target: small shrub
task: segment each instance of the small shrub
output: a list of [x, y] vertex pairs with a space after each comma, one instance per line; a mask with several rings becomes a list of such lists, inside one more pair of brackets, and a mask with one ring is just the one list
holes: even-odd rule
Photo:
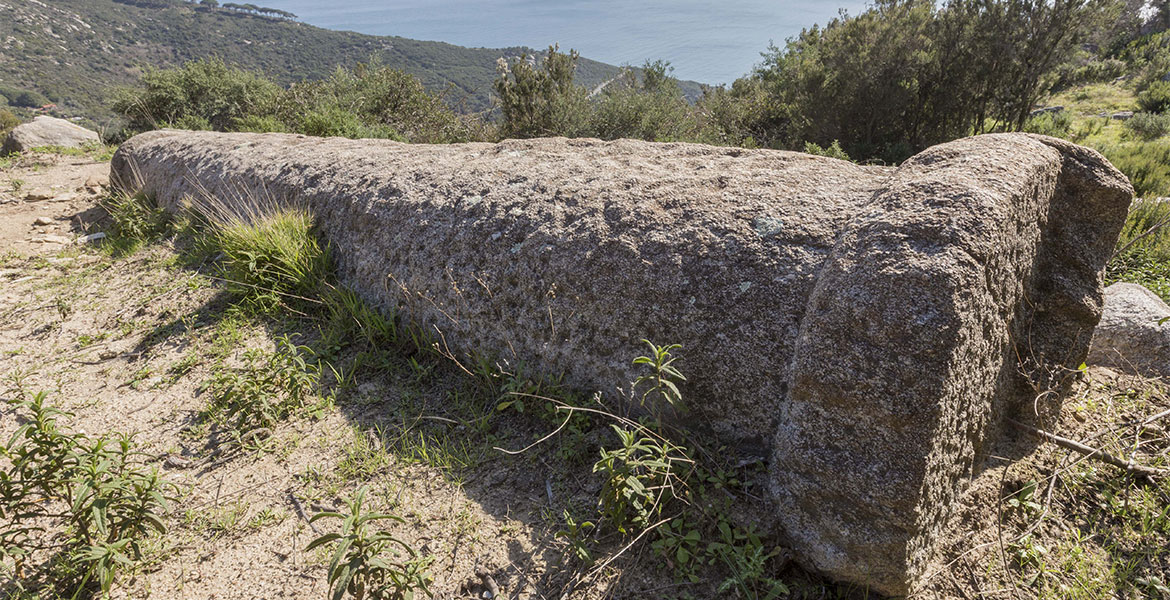
[[1163, 140], [1117, 144], [1099, 148], [1102, 154], [1118, 169], [1128, 177], [1134, 188], [1137, 196], [1149, 198], [1161, 196], [1170, 196], [1170, 143]]
[[193, 131], [210, 131], [214, 128], [209, 119], [201, 115], [188, 114], [180, 116], [176, 121], [165, 125], [169, 128], [179, 129]]
[[852, 160], [849, 156], [841, 147], [838, 141], [834, 140], [828, 147], [823, 148], [819, 145], [813, 142], [806, 142], [803, 151], [808, 154], [824, 156], [848, 161]]
[[266, 133], [270, 132], [283, 133], [290, 133], [291, 129], [276, 117], [268, 115], [248, 115], [236, 119], [232, 127], [232, 131], [243, 132]]
[[1066, 89], [1074, 86], [1092, 83], [1109, 82], [1121, 76], [1125, 75], [1128, 70], [1127, 62], [1114, 58], [1102, 59], [1094, 59], [1082, 64], [1071, 62], [1056, 69], [1057, 81], [1054, 89]]
[[104, 200], [103, 205], [113, 221], [110, 229], [111, 237], [111, 247], [120, 252], [128, 252], [143, 244], [157, 240], [171, 233], [173, 220], [168, 212], [157, 205], [153, 198], [140, 193], [133, 195], [117, 193]]
[[[24, 422], [0, 449], [0, 454], [9, 464], [7, 471], [0, 471], [0, 521], [7, 523], [0, 531], [0, 559], [14, 560], [16, 574], [40, 551], [56, 551], [47, 565], [57, 571], [47, 579], [62, 593], [76, 597], [97, 587], [106, 598], [118, 573], [142, 558], [141, 542], [153, 532], [166, 533], [161, 516], [175, 487], [161, 478], [156, 469], [146, 469], [130, 435], [92, 437], [60, 429], [57, 418], [71, 416], [47, 405], [44, 391], [29, 400], [13, 400], [8, 403], [25, 414]], [[31, 538], [31, 534], [45, 531], [50, 523], [64, 530], [62, 543], [45, 544]]]
[[402, 523], [403, 519], [395, 515], [369, 512], [363, 508], [363, 504], [367, 488], [361, 487], [347, 503], [349, 514], [334, 512], [320, 512], [313, 515], [309, 523], [328, 518], [342, 519], [341, 531], [324, 534], [308, 543], [306, 551], [329, 544], [336, 546], [327, 570], [330, 596], [331, 600], [342, 600], [347, 594], [356, 600], [411, 600], [418, 589], [429, 595], [428, 585], [431, 579], [427, 569], [431, 561], [430, 557], [422, 557], [407, 543], [385, 532], [373, 530], [370, 526], [376, 520], [390, 520]]
[[1166, 81], [1155, 81], [1143, 91], [1139, 93], [1137, 98], [1138, 104], [1142, 111], [1152, 113], [1162, 113], [1170, 109], [1170, 82]]
[[407, 141], [391, 128], [385, 125], [368, 125], [354, 112], [336, 107], [330, 107], [310, 111], [300, 118], [298, 131], [306, 135], [321, 137], [344, 137], [352, 139], [381, 138], [402, 141]]
[[734, 81], [730, 88], [720, 87], [706, 88], [696, 107], [701, 116], [717, 134], [719, 143], [750, 148], [758, 147], [779, 148], [786, 146], [792, 126], [788, 107], [777, 101], [762, 81], [756, 78], [742, 78]]
[[338, 67], [328, 78], [319, 81], [294, 83], [279, 99], [277, 113], [285, 123], [296, 124], [298, 131], [307, 135], [336, 136], [355, 138], [384, 138], [423, 143], [446, 143], [472, 140], [471, 130], [438, 95], [428, 92], [419, 79], [411, 74], [387, 67], [376, 61], [360, 63], [351, 69]]
[[0, 145], [4, 142], [9, 132], [17, 126], [21, 124], [21, 120], [12, 113], [6, 109], [0, 109]]
[[719, 537], [717, 541], [709, 543], [705, 551], [712, 559], [722, 564], [731, 575], [723, 580], [716, 591], [722, 596], [734, 590], [737, 597], [764, 600], [772, 600], [789, 595], [789, 588], [781, 581], [772, 577], [774, 571], [769, 562], [781, 553], [780, 547], [775, 547], [770, 551], [766, 550], [760, 537], [752, 530], [733, 527], [725, 520], [720, 520], [717, 526]]
[[665, 61], [647, 62], [643, 65], [641, 82], [633, 70], [625, 69], [617, 82], [612, 82], [591, 106], [589, 134], [604, 139], [632, 138], [653, 141], [695, 141], [707, 136], [702, 123], [693, 108], [684, 97], [677, 81], [668, 74], [673, 69]]
[[602, 474], [603, 484], [599, 502], [603, 516], [621, 533], [628, 533], [644, 529], [660, 516], [666, 502], [677, 497], [679, 480], [677, 471], [682, 464], [691, 462], [682, 448], [641, 427], [630, 429], [614, 424], [613, 428], [620, 442], [620, 447], [613, 449], [602, 449], [600, 458], [593, 467], [593, 472]]
[[1022, 131], [1062, 138], [1068, 138], [1072, 129], [1072, 117], [1068, 110], [1045, 113], [1028, 118], [1024, 125]]
[[114, 103], [114, 110], [126, 118], [131, 128], [138, 131], [150, 130], [168, 124], [197, 129], [229, 130], [237, 120], [252, 115], [269, 113], [280, 88], [260, 75], [228, 64], [219, 59], [190, 61], [179, 68], [151, 70], [142, 76], [141, 87], [119, 91]]
[[279, 339], [276, 351], [269, 353], [254, 349], [244, 353], [244, 365], [237, 369], [220, 368], [206, 386], [211, 398], [207, 413], [213, 421], [229, 428], [239, 442], [262, 429], [270, 431], [278, 423], [296, 411], [306, 407], [318, 388], [320, 377], [320, 365], [306, 360], [312, 353], [307, 347], [294, 344], [288, 336]]
[[49, 103], [49, 99], [41, 93], [34, 91], [7, 85], [0, 84], [0, 96], [7, 98], [7, 104], [15, 107], [34, 108], [38, 108]]
[[1127, 131], [1132, 137], [1147, 141], [1159, 138], [1170, 132], [1170, 114], [1160, 114], [1143, 112], [1134, 114], [1135, 115], [1124, 123]]
[[560, 53], [557, 46], [551, 46], [539, 66], [520, 57], [509, 63], [500, 58], [497, 77], [494, 87], [503, 116], [501, 132], [505, 137], [526, 138], [552, 136], [576, 136], [586, 128], [590, 116], [586, 90], [574, 84], [574, 75], [578, 53], [572, 49], [568, 54]]

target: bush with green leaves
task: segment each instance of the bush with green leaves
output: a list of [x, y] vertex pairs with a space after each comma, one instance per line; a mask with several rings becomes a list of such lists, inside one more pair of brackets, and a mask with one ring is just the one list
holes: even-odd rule
[[[99, 590], [105, 598], [119, 573], [134, 566], [142, 557], [142, 542], [153, 533], [165, 533], [162, 516], [176, 487], [162, 479], [156, 469], [147, 469], [131, 437], [118, 434], [93, 437], [59, 428], [57, 420], [71, 415], [47, 405], [44, 391], [29, 400], [8, 400], [23, 422], [0, 449], [9, 466], [0, 476], [0, 561], [10, 561], [17, 586], [24, 566], [30, 564], [38, 552], [50, 553], [47, 563], [52, 574], [45, 579], [59, 593], [77, 596], [86, 591]], [[56, 537], [47, 535], [51, 526]]]
[[672, 69], [667, 61], [646, 61], [640, 73], [632, 69], [624, 69], [620, 77], [609, 84], [590, 107], [590, 122], [587, 128], [589, 135], [608, 140], [630, 138], [654, 141], [697, 141], [710, 136], [705, 130], [706, 126], [697, 113], [684, 97], [677, 81], [669, 74]]
[[1022, 129], [1033, 106], [1054, 84], [1053, 70], [1073, 57], [1110, 10], [1108, 0], [1064, 2], [1022, 2], [971, 0], [877, 0], [855, 15], [844, 15], [822, 26], [809, 27], [779, 47], [769, 48], [753, 77], [770, 97], [777, 130], [767, 135], [790, 147], [807, 140], [823, 145], [837, 139], [849, 155], [860, 160], [879, 159], [893, 164], [929, 146], [979, 132]]
[[332, 512], [320, 512], [313, 515], [310, 524], [325, 519], [341, 519], [341, 531], [321, 535], [308, 544], [306, 551], [325, 546], [334, 546], [333, 554], [327, 569], [330, 600], [343, 600], [347, 595], [355, 600], [413, 600], [416, 590], [431, 595], [428, 588], [431, 578], [427, 570], [432, 558], [421, 556], [407, 543], [386, 532], [374, 530], [372, 524], [383, 519], [404, 523], [403, 519], [393, 514], [368, 512], [363, 505], [368, 488], [362, 487], [347, 501], [348, 513]]
[[1129, 68], [1125, 61], [1115, 58], [1101, 58], [1094, 55], [1079, 61], [1071, 61], [1057, 68], [1055, 74], [1057, 81], [1053, 89], [1061, 90], [1080, 85], [1102, 82], [1109, 82], [1126, 74]]
[[808, 154], [818, 155], [847, 161], [851, 160], [849, 156], [841, 147], [838, 141], [834, 140], [828, 147], [824, 147], [812, 142], [806, 142], [804, 146], [803, 151]]
[[12, 129], [21, 124], [21, 120], [9, 110], [5, 109], [0, 109], [0, 145], [2, 145]]
[[1072, 117], [1070, 112], [1066, 110], [1053, 111], [1029, 117], [1022, 129], [1026, 132], [1057, 137], [1068, 138], [1072, 129]]
[[392, 139], [398, 141], [407, 141], [388, 125], [369, 125], [365, 122], [354, 112], [335, 106], [310, 110], [299, 117], [297, 131], [306, 135], [321, 137], [343, 137], [353, 139]]
[[587, 92], [573, 81], [578, 54], [574, 49], [562, 54], [557, 46], [551, 46], [543, 58], [525, 57], [513, 59], [510, 63], [502, 59], [499, 63], [499, 75], [494, 84], [494, 88], [502, 114], [501, 133], [504, 137], [525, 138], [556, 136], [575, 137], [587, 128], [590, 116]]
[[50, 102], [49, 98], [39, 92], [0, 83], [0, 97], [7, 98], [7, 104], [15, 107], [32, 108], [38, 108]]
[[1170, 133], [1170, 114], [1141, 112], [1135, 114], [1125, 122], [1125, 127], [1129, 135], [1140, 140], [1149, 141], [1162, 137]]
[[259, 74], [228, 64], [217, 58], [189, 61], [179, 68], [149, 70], [143, 75], [141, 87], [119, 90], [113, 109], [127, 119], [132, 130], [143, 131], [169, 126], [175, 126], [199, 129], [229, 130], [238, 120], [249, 116], [269, 114], [281, 89]]
[[419, 143], [442, 143], [471, 141], [473, 136], [464, 119], [455, 114], [439, 95], [427, 91], [420, 80], [412, 74], [387, 67], [376, 61], [360, 63], [351, 69], [339, 67], [325, 80], [294, 83], [280, 97], [275, 113], [283, 123], [291, 124], [294, 130], [309, 135], [331, 135], [354, 138], [386, 138]]
[[792, 136], [790, 107], [768, 91], [768, 86], [762, 79], [745, 77], [734, 81], [730, 87], [721, 87], [706, 88], [695, 109], [709, 126], [714, 143], [748, 147], [785, 148]]
[[1155, 81], [1138, 94], [1137, 99], [1140, 109], [1145, 112], [1160, 114], [1170, 110], [1170, 81]]
[[210, 398], [207, 415], [213, 422], [228, 429], [238, 442], [259, 438], [263, 430], [270, 433], [273, 427], [292, 414], [311, 405], [319, 386], [321, 366], [310, 359], [312, 352], [308, 347], [295, 344], [287, 335], [277, 339], [277, 348], [272, 353], [253, 348], [243, 354], [243, 365], [237, 368], [219, 367], [206, 386]]
[[1170, 143], [1165, 140], [1113, 144], [1097, 148], [1114, 166], [1128, 177], [1134, 188], [1137, 196], [1148, 198], [1170, 196]]

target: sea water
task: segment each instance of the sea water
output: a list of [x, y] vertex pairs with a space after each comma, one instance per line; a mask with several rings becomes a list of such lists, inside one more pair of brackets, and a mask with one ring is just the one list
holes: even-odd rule
[[843, 8], [854, 14], [865, 6], [863, 0], [729, 0], [721, 2], [694, 0], [309, 0], [265, 0], [256, 4], [294, 12], [304, 22], [325, 28], [439, 41], [470, 47], [506, 47], [525, 46], [542, 49], [556, 42], [564, 50], [577, 49], [582, 56], [611, 64], [640, 66], [645, 60], [668, 60], [675, 69], [673, 76], [711, 84], [728, 83], [751, 71], [771, 42], [780, 45], [806, 27], [827, 22]]

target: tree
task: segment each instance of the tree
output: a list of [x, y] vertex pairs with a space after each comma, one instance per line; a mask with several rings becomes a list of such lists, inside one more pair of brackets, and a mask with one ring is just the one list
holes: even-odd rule
[[632, 138], [659, 141], [696, 141], [707, 139], [718, 142], [718, 136], [708, 134], [698, 115], [684, 97], [677, 80], [669, 75], [673, 69], [667, 61], [646, 61], [639, 74], [635, 69], [624, 68], [620, 76], [608, 84], [591, 106], [588, 134], [604, 139]]
[[801, 147], [807, 141], [826, 147], [837, 139], [850, 156], [896, 162], [925, 147], [972, 133], [1022, 128], [1037, 99], [1051, 87], [1054, 68], [1066, 61], [1109, 14], [1119, 0], [951, 0], [940, 6], [929, 0], [879, 0], [857, 16], [842, 15], [822, 28], [809, 28], [780, 48], [772, 47], [754, 76], [772, 97], [773, 113], [788, 116], [770, 136], [789, 147]]
[[217, 58], [189, 62], [180, 68], [148, 71], [143, 77], [140, 88], [121, 90], [113, 108], [128, 119], [130, 128], [141, 131], [172, 124], [185, 124], [192, 128], [196, 124], [220, 131], [230, 130], [238, 119], [251, 115], [264, 114], [270, 110], [281, 90], [272, 82], [259, 75], [225, 63]]
[[498, 64], [498, 76], [493, 86], [503, 115], [502, 132], [507, 137], [524, 138], [561, 135], [566, 136], [577, 136], [586, 126], [589, 110], [586, 91], [574, 83], [574, 73], [578, 54], [574, 49], [564, 55], [556, 45], [550, 47], [543, 61], [537, 67], [535, 59], [517, 58], [510, 63], [501, 58]]
[[212, 9], [219, 8], [219, 4], [218, 0], [201, 0], [200, 3], [203, 6]]

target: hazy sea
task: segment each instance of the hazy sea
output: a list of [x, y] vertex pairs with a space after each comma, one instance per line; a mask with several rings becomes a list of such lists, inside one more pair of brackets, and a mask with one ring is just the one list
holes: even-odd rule
[[779, 45], [803, 28], [830, 20], [843, 8], [855, 13], [865, 5], [864, 0], [728, 0], [721, 2], [694, 0], [413, 0], [375, 1], [369, 0], [265, 0], [257, 4], [294, 12], [304, 22], [327, 28], [445, 42], [472, 47], [528, 46], [539, 49], [558, 42], [562, 49], [574, 48], [589, 58], [613, 64], [641, 65], [646, 59], [670, 60], [676, 77], [714, 84], [729, 82], [751, 70], [771, 41]]

